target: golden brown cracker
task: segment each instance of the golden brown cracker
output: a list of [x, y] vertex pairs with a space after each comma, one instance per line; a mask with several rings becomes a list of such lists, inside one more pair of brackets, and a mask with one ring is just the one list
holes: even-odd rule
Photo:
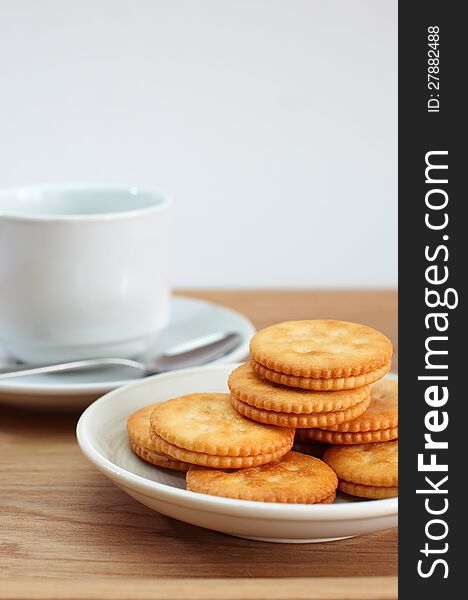
[[[371, 399], [370, 404], [366, 411], [359, 416], [345, 422], [324, 426], [323, 428], [333, 431], [348, 432], [363, 432], [394, 428], [398, 426], [398, 383], [390, 379], [385, 379], [375, 383], [371, 387]], [[322, 429], [322, 425], [314, 426]]]
[[391, 360], [375, 370], [359, 375], [347, 377], [325, 378], [310, 378], [292, 375], [287, 374], [270, 369], [251, 359], [251, 366], [256, 374], [274, 383], [295, 388], [325, 392], [326, 391], [332, 391], [347, 390], [366, 386], [380, 379], [390, 371], [391, 365]]
[[217, 393], [196, 393], [172, 399], [157, 405], [150, 416], [151, 429], [155, 434], [174, 446], [190, 451], [220, 456], [251, 456], [288, 451], [292, 446], [295, 429], [259, 424], [242, 416], [231, 406], [229, 394]]
[[157, 404], [154, 404], [144, 407], [136, 411], [129, 416], [127, 422], [127, 429], [130, 447], [134, 453], [147, 462], [160, 467], [186, 472], [190, 465], [174, 459], [161, 453], [157, 452], [156, 447], [151, 438], [149, 430], [150, 424], [150, 416]]
[[330, 502], [336, 490], [338, 481], [334, 472], [322, 461], [313, 457], [294, 452], [290, 452], [278, 460], [263, 466], [233, 471], [206, 469], [191, 467], [186, 475], [187, 489], [196, 492], [239, 499], [268, 502], [295, 503], [309, 503]]
[[319, 503], [318, 501], [317, 504], [333, 504], [336, 498], [336, 492], [335, 492], [329, 496], [323, 500], [322, 499]]
[[225, 455], [221, 456], [183, 449], [171, 444], [158, 436], [155, 432], [151, 432], [152, 439], [158, 451], [168, 455], [180, 461], [186, 462], [191, 464], [214, 468], [224, 468], [237, 469], [241, 468], [254, 467], [274, 461], [280, 458], [289, 451], [292, 444], [281, 449], [270, 453], [259, 454], [252, 456], [227, 456]]
[[323, 459], [336, 473], [339, 478], [352, 483], [380, 487], [393, 487], [398, 486], [398, 440], [388, 442], [345, 446], [331, 446], [325, 451]]
[[350, 390], [342, 390], [325, 392], [293, 388], [277, 384], [255, 374], [251, 364], [245, 363], [231, 372], [228, 381], [228, 386], [232, 395], [242, 402], [263, 410], [298, 414], [337, 411], [344, 410], [361, 402], [370, 395], [370, 385]]
[[146, 406], [136, 411], [129, 416], [127, 420], [127, 432], [130, 440], [142, 447], [143, 447], [150, 451], [156, 450], [151, 439], [149, 430], [150, 428], [150, 416], [157, 404], [151, 404], [153, 405]]
[[160, 452], [150, 451], [146, 448], [131, 440], [130, 441], [130, 447], [135, 454], [147, 462], [151, 464], [162, 468], [184, 472], [186, 472], [191, 465], [190, 464], [173, 458]]
[[297, 434], [300, 439], [318, 441], [326, 444], [335, 445], [344, 445], [367, 444], [377, 442], [385, 442], [398, 439], [398, 426], [392, 428], [365, 432], [338, 432], [315, 428], [309, 429], [298, 429]]
[[242, 415], [257, 422], [282, 427], [307, 428], [323, 426], [337, 423], [352, 419], [366, 411], [371, 399], [367, 397], [360, 403], [344, 410], [319, 413], [304, 414], [300, 415], [298, 414], [278, 412], [262, 410], [238, 400], [235, 396], [231, 395], [231, 402], [234, 408]]
[[328, 379], [353, 377], [374, 371], [389, 363], [392, 355], [392, 344], [384, 334], [368, 326], [344, 321], [330, 320], [303, 320], [283, 322], [258, 331], [253, 337], [250, 343], [250, 352], [253, 359], [258, 363], [271, 370], [298, 377]]
[[383, 499], [397, 497], [398, 495], [398, 487], [371, 486], [359, 484], [357, 484], [343, 480], [339, 480], [339, 484], [338, 487], [341, 491], [354, 496], [370, 499]]

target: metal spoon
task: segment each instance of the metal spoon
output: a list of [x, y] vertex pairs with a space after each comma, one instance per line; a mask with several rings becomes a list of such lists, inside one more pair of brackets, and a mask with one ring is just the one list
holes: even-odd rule
[[52, 373], [112, 366], [118, 366], [131, 367], [141, 371], [144, 376], [151, 375], [178, 369], [202, 365], [222, 356], [229, 352], [239, 345], [241, 338], [240, 334], [233, 332], [220, 334], [218, 338], [211, 342], [198, 345], [195, 339], [192, 344], [196, 346], [183, 352], [174, 352], [169, 351], [149, 359], [144, 362], [122, 358], [103, 358], [87, 359], [54, 364], [29, 366], [21, 365], [0, 369], [0, 379], [47, 373]]

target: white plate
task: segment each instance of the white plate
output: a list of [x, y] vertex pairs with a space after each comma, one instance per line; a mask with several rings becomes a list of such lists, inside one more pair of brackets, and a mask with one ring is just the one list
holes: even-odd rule
[[398, 500], [394, 499], [368, 501], [341, 494], [334, 505], [280, 504], [229, 499], [186, 491], [184, 475], [149, 465], [134, 455], [129, 448], [126, 431], [126, 422], [128, 415], [139, 408], [152, 403], [164, 401], [172, 397], [193, 392], [225, 392], [227, 377], [235, 365], [218, 365], [180, 371], [152, 377], [109, 393], [88, 407], [79, 420], [77, 428], [78, 442], [83, 452], [98, 469], [129, 495], [153, 510], [188, 523], [236, 536], [271, 542], [309, 542], [328, 541], [378, 531], [397, 526]]
[[[83, 408], [105, 393], [118, 387], [140, 380], [142, 376], [135, 370], [130, 368], [116, 367], [93, 371], [31, 376], [0, 380], [0, 401], [20, 406], [44, 408]], [[161, 332], [151, 350], [151, 355], [156, 355], [170, 348], [196, 338], [210, 335], [222, 331], [237, 331], [242, 337], [242, 342], [236, 349], [210, 364], [218, 364], [243, 360], [248, 355], [248, 344], [255, 330], [251, 322], [241, 314], [216, 304], [186, 297], [174, 296], [171, 302], [171, 317], [169, 325]], [[7, 359], [0, 348], [0, 368]]]

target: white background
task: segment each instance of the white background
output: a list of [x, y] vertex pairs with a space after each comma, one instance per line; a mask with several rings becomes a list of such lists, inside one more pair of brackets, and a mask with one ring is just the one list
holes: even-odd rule
[[173, 283], [180, 287], [389, 287], [397, 284], [397, 0], [0, 0], [0, 186], [49, 181], [88, 181], [134, 183], [166, 191], [173, 197], [171, 269]]

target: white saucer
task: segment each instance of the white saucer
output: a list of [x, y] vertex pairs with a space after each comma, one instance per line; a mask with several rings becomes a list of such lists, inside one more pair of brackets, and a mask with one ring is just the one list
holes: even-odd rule
[[336, 503], [331, 505], [283, 504], [239, 500], [206, 495], [185, 490], [185, 479], [183, 474], [153, 466], [136, 457], [129, 448], [125, 422], [129, 414], [146, 405], [190, 392], [227, 392], [227, 376], [236, 365], [216, 365], [174, 372], [152, 377], [107, 394], [88, 407], [79, 420], [77, 428], [78, 442], [83, 452], [95, 466], [125, 492], [149, 508], [178, 520], [235, 536], [262, 541], [296, 543], [330, 541], [378, 531], [397, 526], [398, 499], [362, 500], [343, 494], [338, 495]]
[[[106, 369], [83, 372], [31, 376], [0, 380], [0, 401], [18, 406], [44, 408], [83, 408], [103, 394], [120, 386], [139, 380], [141, 377], [135, 369], [116, 367]], [[150, 353], [156, 355], [170, 348], [190, 340], [223, 331], [237, 331], [242, 337], [242, 342], [236, 349], [210, 364], [218, 364], [242, 360], [247, 357], [249, 341], [255, 331], [253, 324], [241, 314], [216, 304], [186, 297], [174, 296], [171, 303], [171, 319], [169, 324], [159, 335]], [[0, 368], [7, 359], [0, 346]]]

